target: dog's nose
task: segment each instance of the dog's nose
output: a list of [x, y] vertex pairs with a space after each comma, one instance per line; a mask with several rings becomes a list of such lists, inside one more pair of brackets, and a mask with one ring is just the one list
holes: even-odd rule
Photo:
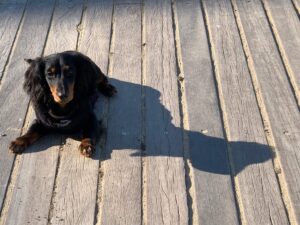
[[65, 93], [59, 92], [57, 94], [60, 99], [63, 100], [67, 98], [67, 95]]

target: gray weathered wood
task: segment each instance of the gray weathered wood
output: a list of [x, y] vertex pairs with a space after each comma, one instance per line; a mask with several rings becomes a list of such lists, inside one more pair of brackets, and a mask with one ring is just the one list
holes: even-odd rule
[[188, 224], [188, 211], [185, 178], [185, 172], [183, 154], [183, 146], [182, 131], [180, 127], [180, 116], [178, 92], [175, 48], [172, 19], [171, 2], [162, 0], [152, 1], [145, 1], [144, 12], [145, 23], [143, 24], [145, 39], [144, 67], [145, 91], [145, 144], [146, 150], [145, 169], [146, 209], [145, 213], [147, 224], [182, 224], [180, 225]]
[[79, 40], [78, 47], [78, 51], [79, 51], [87, 55], [101, 68], [102, 72], [107, 73], [108, 69], [109, 50], [111, 31], [112, 15], [113, 5], [112, 1], [108, 0], [104, 0], [100, 1], [96, 0], [88, 1], [87, 8], [84, 15], [81, 27], [82, 27], [81, 36]]
[[[211, 1], [205, 0], [203, 3], [207, 19], [213, 59], [221, 104], [225, 129], [229, 141], [230, 157], [235, 177], [235, 184], [241, 215], [241, 220], [246, 224], [289, 224], [282, 199], [272, 162], [272, 154], [266, 140], [262, 122], [250, 76], [241, 41], [232, 9], [231, 3], [226, 0]], [[252, 18], [256, 18], [253, 13], [254, 9], [252, 9]], [[256, 32], [254, 26], [250, 32]], [[266, 33], [260, 32], [261, 37]], [[261, 73], [264, 77], [267, 73]], [[260, 51], [256, 47], [255, 51]]]
[[[56, 181], [53, 196], [50, 217], [49, 219], [52, 224], [93, 224], [94, 219], [95, 203], [97, 184], [97, 174], [98, 161], [96, 160], [87, 159], [79, 154], [78, 147], [80, 142], [68, 138], [62, 148]], [[54, 15], [51, 29], [49, 35], [49, 41], [47, 42], [46, 51], [47, 54], [69, 50], [75, 50], [78, 42], [78, 32], [82, 32], [82, 28], [80, 25], [84, 1], [80, 0], [66, 1], [59, 1]]]
[[[0, 224], [140, 224], [269, 224], [298, 224], [300, 216], [299, 154], [300, 144], [299, 109], [293, 92], [299, 88], [299, 50], [299, 0], [238, 0], [190, 0], [163, 1], [117, 0], [63, 0], [51, 1], [29, 0], [23, 15], [26, 2], [22, 0], [0, 0], [0, 78], [5, 68], [0, 87], [0, 209], [6, 194], [5, 204], [0, 219]], [[93, 159], [82, 158], [77, 149], [79, 142], [68, 138], [63, 146], [60, 135], [48, 135], [29, 148], [23, 155], [17, 157], [12, 176], [10, 175], [14, 156], [7, 153], [9, 142], [26, 131], [34, 116], [32, 107], [27, 108], [29, 100], [22, 88], [24, 70], [28, 67], [22, 58], [33, 58], [43, 53], [45, 47], [45, 55], [75, 48], [87, 55], [99, 65], [103, 72], [109, 71], [112, 83], [118, 88], [118, 94], [109, 100], [101, 96], [96, 105], [96, 113], [107, 128], [107, 135], [103, 135]], [[56, 6], [48, 39], [45, 45], [52, 11], [56, 1]], [[278, 153], [272, 164], [271, 154], [268, 141]], [[235, 176], [231, 184], [228, 160]], [[190, 151], [185, 156], [192, 161], [184, 163], [184, 148]], [[185, 89], [178, 90], [177, 76]], [[274, 172], [274, 166], [281, 185], [281, 191]], [[112, 23], [113, 2], [115, 3], [114, 18]], [[107, 143], [103, 152], [101, 148], [106, 139]], [[186, 129], [183, 137], [181, 125]], [[177, 70], [175, 49], [177, 53], [178, 66]], [[114, 33], [111, 40], [111, 25]], [[240, 209], [234, 208], [237, 202]], [[178, 45], [176, 50], [174, 37]]]
[[299, 92], [300, 84], [300, 73], [299, 75], [300, 67], [300, 27], [299, 18], [293, 7], [292, 2], [288, 1], [276, 0], [263, 0], [264, 6], [270, 21], [272, 30], [275, 37], [280, 50], [281, 56], [284, 61], [286, 69], [289, 75], [289, 78], [293, 86], [294, 91], [298, 101], [298, 105], [300, 105], [300, 90]]
[[300, 0], [290, 0], [293, 2], [295, 9], [298, 13], [298, 16], [300, 16]]
[[[39, 142], [35, 144], [28, 150], [32, 153], [22, 155], [22, 163], [19, 168], [21, 172], [20, 176], [16, 182], [16, 186], [25, 188], [15, 190], [12, 198], [12, 202], [8, 214], [8, 223], [13, 224], [23, 224], [24, 222], [44, 224], [48, 222], [48, 216], [50, 208], [54, 208], [54, 204], [50, 205], [55, 177], [58, 157], [59, 147], [50, 146], [54, 143], [61, 144], [61, 136], [50, 136], [43, 139], [44, 140], [49, 140], [41, 145]], [[50, 30], [48, 37], [44, 54], [47, 55], [51, 53], [75, 48], [77, 40], [77, 32], [76, 27], [80, 20], [82, 9], [82, 0], [77, 0], [77, 2], [63, 1], [57, 2]], [[32, 112], [27, 119], [32, 120], [34, 117]], [[53, 159], [46, 163], [44, 162], [46, 158]], [[48, 172], [48, 175], [46, 179], [44, 177]], [[43, 152], [39, 152], [42, 148]], [[34, 55], [30, 57], [37, 57]], [[69, 38], [66, 40], [66, 36]]]
[[[84, 157], [79, 153], [78, 148], [80, 141], [76, 141], [68, 138], [61, 152], [60, 164], [57, 176], [55, 190], [53, 200], [53, 204], [51, 220], [51, 224], [77, 224], [90, 225], [94, 224], [94, 217], [96, 201], [97, 182], [98, 174], [99, 157], [90, 158]], [[99, 155], [99, 150], [98, 148], [95, 154]]]
[[[15, 184], [13, 193], [5, 224], [7, 225], [37, 224], [47, 224], [48, 220], [48, 215], [54, 182], [58, 156], [58, 150], [61, 143], [61, 138], [58, 136], [51, 135], [42, 138], [35, 144], [27, 149], [25, 153], [20, 157], [20, 161], [18, 164], [19, 172], [17, 180]], [[25, 132], [27, 130], [30, 123], [35, 116], [31, 106], [26, 118], [28, 122], [24, 127]]]
[[103, 179], [103, 186], [101, 198], [100, 213], [100, 224], [125, 224], [132, 225], [141, 224], [141, 161], [140, 152], [141, 144], [140, 140], [141, 136], [141, 89], [140, 85], [141, 77], [141, 12], [139, 4], [122, 4], [115, 5], [114, 14], [114, 33], [112, 38], [111, 55], [113, 55], [110, 60], [111, 82], [115, 85], [118, 90], [118, 94], [110, 100], [109, 106], [109, 110], [106, 147], [104, 153], [104, 162], [102, 163]]
[[[275, 140], [274, 144], [278, 154], [282, 170], [282, 176], [287, 183], [282, 185], [286, 185], [289, 193], [287, 193], [285, 186], [283, 186], [285, 196], [290, 198], [289, 212], [293, 221], [295, 219], [300, 224], [300, 181], [299, 183], [300, 171], [299, 163], [300, 155], [300, 118], [299, 109], [296, 102], [283, 65], [278, 52], [265, 15], [261, 3], [257, 0], [248, 3], [245, 1], [236, 1], [244, 31], [246, 35], [246, 41], [249, 47], [250, 54], [253, 60], [253, 68], [256, 72], [257, 82], [260, 87], [264, 106], [268, 114], [271, 130]], [[257, 16], [253, 17], [254, 12]], [[297, 55], [299, 56], [299, 51]]]
[[[61, 153], [60, 165], [57, 179], [53, 205], [53, 213], [51, 222], [54, 224], [95, 224], [95, 218], [97, 197], [97, 193], [99, 170], [99, 162], [100, 150], [98, 145], [92, 159], [86, 158], [79, 154], [78, 147], [81, 142], [70, 139], [66, 139], [68, 140]], [[99, 65], [104, 64], [105, 71], [107, 67], [112, 11], [112, 3], [107, 1], [90, 1], [87, 6], [82, 23], [80, 26], [80, 37], [78, 45], [78, 50], [87, 55]], [[101, 115], [102, 107], [97, 107], [96, 114]], [[99, 101], [97, 106], [101, 106]]]
[[[87, 55], [99, 66], [104, 73], [108, 72], [109, 55], [109, 51], [111, 35], [111, 30], [113, 7], [113, 1], [107, 0], [100, 1], [96, 0], [88, 2], [87, 8], [82, 23], [83, 33], [82, 37], [79, 41], [79, 48], [78, 50]], [[98, 176], [98, 185], [97, 193], [94, 193], [97, 198], [96, 200], [97, 202], [95, 209], [95, 219], [94, 224], [98, 223], [101, 219], [100, 210], [100, 204], [102, 191], [102, 187], [103, 183], [101, 167], [98, 162], [97, 168]], [[103, 128], [107, 128], [107, 106], [108, 102], [104, 100], [104, 98], [100, 96], [95, 106], [95, 112], [98, 119], [101, 119]], [[105, 135], [101, 133], [100, 145], [101, 151], [103, 148], [103, 144], [105, 141]]]
[[47, 55], [68, 50], [75, 50], [77, 43], [78, 33], [79, 29], [78, 24], [80, 24], [83, 7], [84, 0], [58, 0], [53, 17], [52, 23], [49, 32], [48, 40], [46, 44], [45, 51], [44, 55]]
[[192, 165], [194, 183], [195, 195], [192, 203], [197, 207], [194, 214], [198, 214], [197, 220], [199, 224], [205, 224], [209, 225], [216, 224], [238, 224], [238, 218], [230, 172], [230, 167], [228, 159], [226, 142], [224, 139], [222, 124], [214, 78], [208, 43], [200, 2], [196, 0], [178, 0], [176, 4], [178, 16], [178, 20], [179, 40], [181, 48], [177, 50], [179, 55], [182, 59], [182, 72], [184, 76], [184, 80], [186, 100], [186, 111], [189, 129], [185, 131], [189, 139], [189, 146], [190, 158]]
[[27, 66], [23, 59], [41, 55], [42, 53], [47, 33], [54, 4], [54, 1], [40, 2], [42, 1], [32, 0], [28, 4], [24, 17], [24, 19], [16, 45], [6, 71], [2, 80], [2, 83], [0, 91], [0, 122], [0, 133], [7, 135], [5, 136], [1, 136], [1, 144], [0, 148], [1, 154], [0, 163], [1, 167], [0, 174], [0, 203], [2, 204], [11, 170], [11, 167], [14, 159], [14, 155], [8, 152], [8, 148], [10, 141], [20, 135], [28, 104], [29, 99], [22, 89], [23, 80], [23, 76]]
[[6, 62], [7, 62], [9, 54], [13, 46], [15, 38], [17, 35], [17, 31], [23, 15], [27, 0], [15, 0], [8, 2], [4, 2], [0, 4], [0, 55], [1, 53], [0, 62], [0, 80], [1, 80]]

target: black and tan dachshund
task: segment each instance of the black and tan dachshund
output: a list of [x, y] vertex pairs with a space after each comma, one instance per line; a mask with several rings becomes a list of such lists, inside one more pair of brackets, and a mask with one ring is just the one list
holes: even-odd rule
[[85, 156], [90, 157], [95, 149], [96, 140], [99, 134], [99, 124], [93, 112], [93, 107], [96, 100], [98, 91], [105, 95], [110, 97], [116, 93], [116, 88], [109, 84], [107, 78], [96, 64], [88, 57], [76, 51], [67, 51], [60, 53], [54, 54], [44, 57], [39, 57], [35, 59], [25, 59], [29, 63], [29, 67], [25, 73], [24, 90], [29, 94], [36, 114], [36, 118], [28, 130], [27, 133], [11, 142], [10, 149], [12, 152], [20, 154], [29, 146], [39, 139], [42, 136], [53, 131], [67, 133], [82, 132], [82, 139], [79, 148], [80, 152]]

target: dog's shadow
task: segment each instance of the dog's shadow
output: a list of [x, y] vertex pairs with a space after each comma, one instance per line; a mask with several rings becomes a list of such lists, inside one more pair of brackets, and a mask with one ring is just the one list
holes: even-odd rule
[[[145, 157], [184, 157], [183, 142], [183, 131], [187, 134], [188, 139], [189, 155], [193, 168], [197, 170], [202, 171], [219, 174], [230, 174], [228, 150], [229, 149], [233, 161], [235, 174], [237, 174], [249, 165], [264, 162], [272, 159], [273, 155], [270, 147], [259, 143], [238, 141], [228, 143], [222, 138], [209, 136], [209, 130], [203, 133], [196, 131], [184, 130], [179, 126], [175, 126], [172, 121], [173, 119], [169, 111], [165, 108], [160, 99], [161, 93], [153, 88], [110, 78], [110, 82], [118, 89], [118, 94], [108, 101], [108, 112], [107, 116], [108, 125], [103, 134], [106, 140], [105, 148], [100, 152], [99, 147], [92, 159], [97, 160], [106, 160], [110, 159], [113, 151], [118, 151], [131, 149], [134, 150], [130, 157], [135, 157], [140, 156], [142, 152]], [[54, 145], [59, 145], [62, 139], [50, 137], [58, 143], [48, 141], [47, 135], [37, 143], [27, 149], [25, 153], [31, 153], [45, 150]], [[98, 109], [103, 107], [104, 97], [100, 97], [96, 104], [97, 118], [101, 117], [101, 110]], [[71, 137], [76, 139], [76, 135]], [[144, 139], [145, 143], [140, 142]], [[145, 137], [141, 137], [144, 133]]]
[[[171, 114], [161, 102], [161, 93], [153, 88], [114, 79], [110, 79], [111, 83], [116, 86], [119, 92], [118, 96], [110, 100], [109, 105], [108, 128], [107, 132], [108, 136], [107, 143], [103, 156], [105, 160], [110, 158], [112, 151], [127, 149], [135, 149], [142, 150], [146, 157], [183, 157], [184, 154], [182, 145], [183, 141], [183, 131], [188, 135], [188, 149], [192, 165], [194, 169], [207, 172], [221, 174], [230, 174], [228, 158], [228, 147], [232, 157], [235, 172], [238, 173], [243, 170], [246, 166], [263, 162], [272, 159], [273, 156], [269, 146], [253, 142], [246, 142], [240, 141], [227, 143], [223, 138], [214, 137], [209, 135], [210, 130], [207, 128], [206, 134], [196, 131], [184, 130], [180, 127], [173, 124], [173, 119]], [[141, 135], [138, 134], [143, 128], [145, 135], [145, 143], [139, 146]], [[172, 107], [175, 106], [165, 97], [164, 101]], [[139, 150], [131, 156], [140, 156]], [[200, 108], [202, 103], [193, 103], [199, 105]], [[140, 123], [143, 120], [145, 121], [142, 126]], [[143, 107], [140, 102], [145, 102]], [[143, 101], [140, 97], [144, 95]], [[179, 109], [173, 109], [178, 111], [179, 115]]]

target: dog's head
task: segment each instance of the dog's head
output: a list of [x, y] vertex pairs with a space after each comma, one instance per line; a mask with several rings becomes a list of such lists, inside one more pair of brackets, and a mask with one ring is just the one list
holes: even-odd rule
[[44, 75], [48, 85], [50, 89], [51, 94], [55, 102], [62, 106], [63, 106], [73, 100], [74, 96], [74, 88], [77, 71], [75, 63], [71, 56], [60, 54], [55, 54], [57, 55], [52, 55], [44, 59]]
[[44, 101], [51, 96], [52, 100], [62, 107], [63, 107], [74, 99], [86, 96], [90, 92], [94, 89], [96, 77], [97, 77], [97, 71], [93, 62], [87, 57], [77, 52], [68, 51], [70, 52], [66, 52], [60, 53], [34, 59], [26, 59], [30, 66], [29, 67], [25, 74], [25, 79], [24, 88], [30, 95], [33, 100], [40, 101]]

